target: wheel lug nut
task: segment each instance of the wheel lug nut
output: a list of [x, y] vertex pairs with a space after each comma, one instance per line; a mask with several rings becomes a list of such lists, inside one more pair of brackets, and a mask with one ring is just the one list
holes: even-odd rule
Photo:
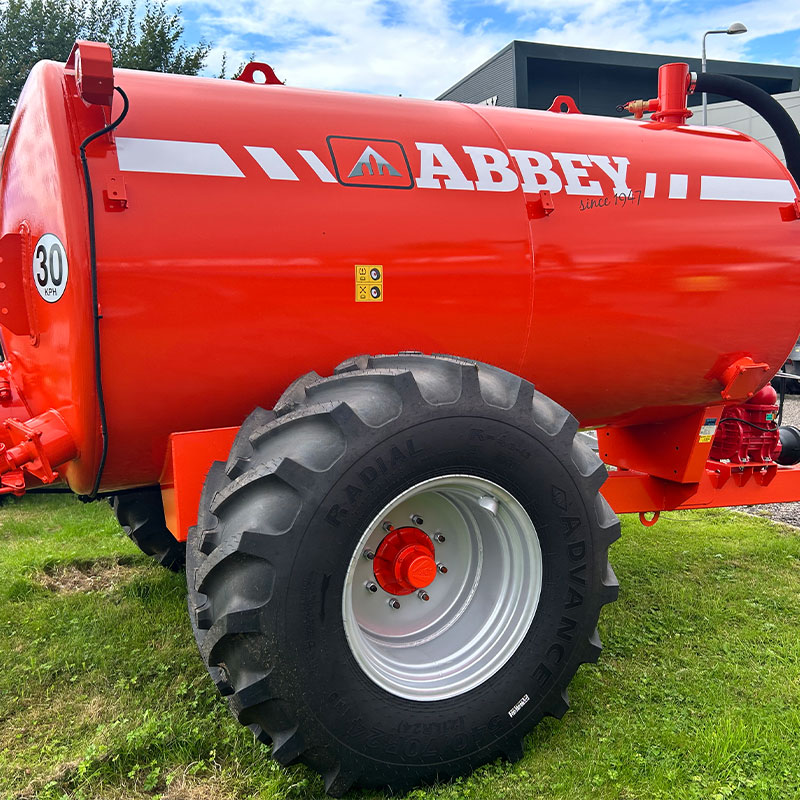
[[429, 597], [428, 593], [423, 590], [419, 590], [417, 594], [418, 598], [426, 602], [430, 600], [430, 595]]
[[363, 553], [363, 557], [368, 560], [373, 560], [375, 556], [374, 552], [368, 549], [366, 549]]
[[446, 540], [445, 536], [441, 533], [436, 533], [434, 537], [434, 540], [438, 543], [444, 543]]
[[401, 607], [399, 601], [395, 598], [390, 598], [387, 602], [390, 607], [395, 610], [397, 610]]
[[365, 583], [365, 587], [368, 591], [372, 593], [376, 593], [378, 590], [378, 586], [373, 582], [369, 581]]
[[413, 524], [417, 526], [421, 526], [422, 525], [424, 521], [422, 517], [418, 515], [414, 514], [412, 515], [411, 516], [411, 520]]
[[448, 571], [448, 569], [445, 564], [444, 564], [440, 562], [438, 564], [437, 562], [437, 567], [438, 571], [442, 574], [446, 574]]
[[393, 525], [387, 520], [383, 522], [381, 527], [386, 531], [389, 532], [393, 529]]

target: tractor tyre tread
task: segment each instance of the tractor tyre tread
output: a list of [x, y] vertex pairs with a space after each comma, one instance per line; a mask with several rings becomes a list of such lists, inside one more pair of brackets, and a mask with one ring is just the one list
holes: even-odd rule
[[[617, 598], [618, 584], [607, 560], [609, 545], [619, 537], [619, 522], [598, 492], [607, 472], [594, 452], [574, 438], [579, 425], [570, 414], [519, 377], [487, 365], [454, 357], [408, 353], [384, 356], [360, 356], [341, 363], [329, 378], [309, 372], [293, 383], [276, 404], [274, 419], [259, 409], [246, 420], [236, 438], [228, 463], [215, 462], [205, 482], [197, 526], [190, 531], [187, 559], [190, 618], [207, 669], [237, 718], [263, 741], [272, 741], [272, 756], [284, 765], [302, 761], [323, 775], [326, 793], [338, 798], [356, 784], [367, 787], [384, 786], [398, 792], [420, 781], [451, 778], [501, 756], [516, 761], [523, 753], [523, 736], [544, 716], [562, 717], [569, 707], [566, 688], [581, 663], [596, 662], [602, 647], [595, 624], [603, 606]], [[352, 436], [390, 429], [408, 407], [455, 413], [507, 412], [530, 421], [549, 451], [574, 467], [571, 477], [586, 509], [586, 519], [592, 533], [592, 575], [597, 574], [597, 589], [586, 599], [584, 641], [575, 643], [573, 656], [537, 710], [519, 716], [527, 719], [492, 742], [465, 756], [442, 758], [440, 763], [417, 770], [396, 764], [384, 770], [370, 758], [359, 756], [321, 726], [284, 691], [292, 666], [274, 658], [273, 622], [286, 588], [277, 587], [294, 562], [293, 539], [316, 511], [307, 497], [329, 472], [344, 469]]]
[[160, 487], [151, 487], [123, 493], [109, 497], [114, 514], [128, 537], [146, 554], [152, 557], [155, 561], [169, 570], [177, 572], [183, 569], [185, 562], [185, 543], [177, 541], [166, 525]]

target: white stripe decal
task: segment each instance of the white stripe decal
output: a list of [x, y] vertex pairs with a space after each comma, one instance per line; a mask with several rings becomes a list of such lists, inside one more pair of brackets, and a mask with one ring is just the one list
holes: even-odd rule
[[337, 183], [337, 180], [315, 153], [309, 150], [297, 150], [298, 153], [314, 171], [322, 182], [331, 183]]
[[135, 138], [117, 137], [116, 142], [120, 171], [231, 177], [245, 177], [240, 170], [219, 144], [213, 143]]
[[246, 146], [245, 148], [253, 157], [258, 163], [270, 179], [279, 180], [283, 180], [298, 181], [299, 179], [282, 157], [278, 154], [274, 148], [264, 147]]
[[671, 199], [687, 199], [688, 183], [688, 175], [684, 174], [670, 174], [669, 197]]
[[768, 202], [792, 202], [795, 198], [795, 192], [789, 180], [717, 176], [701, 176], [700, 199], [705, 200]]
[[656, 180], [657, 176], [656, 173], [648, 172], [646, 176], [644, 192], [644, 198], [654, 198], [655, 194], [656, 184]]

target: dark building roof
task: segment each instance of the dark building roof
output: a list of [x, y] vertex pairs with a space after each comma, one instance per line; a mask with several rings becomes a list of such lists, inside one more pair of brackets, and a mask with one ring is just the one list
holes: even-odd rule
[[[436, 99], [470, 103], [485, 103], [524, 108], [547, 109], [557, 94], [571, 95], [583, 113], [616, 116], [616, 105], [632, 99], [648, 99], [657, 95], [657, 70], [661, 64], [678, 61], [688, 62], [690, 70], [701, 72], [701, 59], [542, 44], [515, 40]], [[750, 81], [772, 94], [800, 90], [800, 67], [708, 60], [707, 71], [727, 74]], [[701, 95], [690, 95], [689, 105], [700, 105]], [[709, 103], [727, 99], [709, 94]]]

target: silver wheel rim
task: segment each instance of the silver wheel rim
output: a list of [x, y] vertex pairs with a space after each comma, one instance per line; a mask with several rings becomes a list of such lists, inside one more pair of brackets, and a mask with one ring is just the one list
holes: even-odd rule
[[[542, 585], [542, 555], [536, 528], [522, 506], [510, 493], [491, 481], [471, 475], [447, 475], [418, 483], [387, 504], [372, 521], [354, 551], [345, 579], [342, 607], [345, 634], [356, 662], [372, 681], [394, 695], [413, 700], [436, 701], [464, 694], [485, 682], [506, 664], [524, 640], [536, 613]], [[417, 592], [396, 596], [385, 592], [376, 579], [369, 554], [376, 552], [387, 533], [386, 521], [395, 527], [418, 526], [434, 541], [436, 562], [447, 567], [423, 590], [430, 597], [426, 602]], [[394, 598], [400, 607], [390, 606]]]

